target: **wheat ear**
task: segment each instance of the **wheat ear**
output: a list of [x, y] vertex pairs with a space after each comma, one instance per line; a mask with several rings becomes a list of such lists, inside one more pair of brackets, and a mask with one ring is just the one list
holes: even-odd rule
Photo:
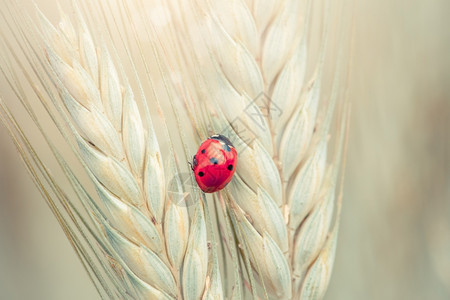
[[[186, 207], [180, 204], [183, 188], [172, 157], [164, 168], [156, 136], [148, 115], [143, 122], [131, 88], [124, 77], [120, 75], [104, 43], [96, 46], [82, 18], [78, 17], [79, 31], [74, 30], [69, 21], [58, 31], [41, 15], [46, 45], [46, 55], [62, 100], [70, 116], [68, 120], [77, 144], [79, 153], [95, 186], [104, 209], [97, 211], [97, 220], [104, 233], [105, 251], [120, 267], [120, 271], [129, 278], [133, 289], [127, 288], [128, 294], [151, 299], [176, 298], [197, 299], [203, 294], [208, 266], [208, 255], [204, 214], [202, 205], [198, 204], [191, 221]], [[169, 181], [171, 193], [165, 193]]]
[[[332, 221], [335, 211], [336, 174], [339, 167], [343, 130], [336, 131], [339, 142], [335, 148], [334, 158], [327, 163], [329, 132], [339, 86], [337, 76], [332, 94], [328, 100], [322, 97], [329, 25], [328, 2], [315, 4], [311, 1], [210, 1], [204, 0], [188, 4], [175, 1], [184, 14], [180, 19], [174, 10], [172, 16], [180, 25], [172, 30], [179, 33], [177, 43], [184, 46], [177, 60], [184, 63], [193, 81], [190, 93], [201, 102], [207, 113], [197, 113], [196, 120], [201, 120], [199, 127], [205, 131], [221, 132], [228, 135], [238, 148], [239, 160], [235, 178], [224, 193], [231, 213], [236, 216], [233, 222], [244, 260], [249, 260], [247, 271], [251, 294], [284, 299], [299, 299], [320, 298], [324, 295], [332, 266], [337, 227]], [[316, 8], [321, 14], [323, 31], [318, 39], [319, 56], [312, 60], [313, 38], [309, 36], [313, 26], [312, 13]], [[266, 103], [257, 103], [261, 97], [266, 99]], [[307, 67], [315, 69], [308, 76]], [[255, 279], [260, 283], [259, 288], [254, 284]]]

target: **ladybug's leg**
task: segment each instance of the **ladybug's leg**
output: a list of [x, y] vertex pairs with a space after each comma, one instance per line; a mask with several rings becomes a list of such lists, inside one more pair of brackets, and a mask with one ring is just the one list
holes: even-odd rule
[[197, 164], [197, 162], [196, 155], [193, 156], [193, 160], [192, 164], [189, 162], [188, 162], [191, 167], [192, 170], [194, 170], [194, 169]]

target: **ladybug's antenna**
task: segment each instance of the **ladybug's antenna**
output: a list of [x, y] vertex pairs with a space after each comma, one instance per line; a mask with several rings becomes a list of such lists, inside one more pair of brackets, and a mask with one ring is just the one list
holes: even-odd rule
[[189, 165], [192, 171], [193, 171], [193, 166], [191, 162], [187, 162]]

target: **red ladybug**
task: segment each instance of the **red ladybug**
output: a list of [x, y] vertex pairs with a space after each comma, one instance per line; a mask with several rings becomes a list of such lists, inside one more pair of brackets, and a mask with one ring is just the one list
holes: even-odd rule
[[212, 193], [223, 189], [231, 180], [235, 172], [237, 157], [237, 152], [229, 139], [222, 135], [213, 135], [201, 144], [194, 158], [191, 166], [198, 184], [204, 193]]

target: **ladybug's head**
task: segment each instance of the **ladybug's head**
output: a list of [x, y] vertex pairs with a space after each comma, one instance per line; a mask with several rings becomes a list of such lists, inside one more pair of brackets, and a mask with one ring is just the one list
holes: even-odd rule
[[221, 141], [227, 145], [233, 147], [234, 149], [234, 147], [230, 140], [226, 137], [222, 135], [218, 134], [217, 135], [213, 135], [209, 137], [209, 139], [213, 139]]

